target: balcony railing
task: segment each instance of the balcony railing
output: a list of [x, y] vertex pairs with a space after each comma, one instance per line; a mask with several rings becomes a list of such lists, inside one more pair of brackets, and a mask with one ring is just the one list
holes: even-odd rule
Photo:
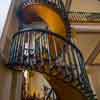
[[10, 54], [9, 59], [10, 68], [18, 70], [25, 70], [23, 69], [31, 70], [29, 69], [34, 70], [39, 71], [39, 72], [48, 74], [52, 76], [52, 75], [66, 82], [70, 82], [76, 87], [86, 96], [89, 98], [92, 98], [91, 100], [95, 100], [94, 97], [95, 98], [89, 83], [88, 77], [86, 71], [84, 67], [84, 61], [83, 56], [82, 56], [80, 51], [74, 44], [69, 41], [67, 41], [63, 38], [55, 33], [52, 32], [39, 29], [32, 29], [34, 30], [29, 30], [21, 31], [17, 33], [14, 34], [12, 41]]
[[100, 23], [100, 13], [84, 12], [70, 12], [68, 13], [70, 22], [77, 23]]

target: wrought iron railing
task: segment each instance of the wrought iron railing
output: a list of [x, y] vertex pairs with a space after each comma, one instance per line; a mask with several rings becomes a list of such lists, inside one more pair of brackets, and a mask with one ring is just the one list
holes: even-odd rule
[[70, 22], [71, 22], [80, 23], [78, 22], [85, 23], [100, 23], [100, 13], [94, 12], [67, 12], [69, 17]]
[[66, 82], [70, 82], [76, 87], [86, 96], [91, 99], [88, 100], [95, 100], [95, 97], [89, 83], [88, 77], [86, 71], [84, 67], [84, 60], [82, 55], [80, 51], [74, 44], [69, 41], [65, 40], [64, 38], [60, 36], [55, 33], [48, 31], [37, 29], [38, 30], [33, 29], [35, 30], [29, 30], [21, 31], [17, 33], [15, 33], [12, 40], [11, 49], [9, 60], [10, 68], [14, 69], [19, 70], [29, 69], [39, 71], [39, 72], [48, 74], [52, 76], [54, 76]]

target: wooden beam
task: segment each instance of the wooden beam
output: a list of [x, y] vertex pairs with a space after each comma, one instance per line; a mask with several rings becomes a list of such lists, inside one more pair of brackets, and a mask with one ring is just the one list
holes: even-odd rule
[[96, 67], [94, 66], [99, 67], [100, 67], [100, 63], [96, 63], [94, 64], [87, 64], [87, 66], [91, 66]]
[[90, 64], [89, 65], [93, 64], [93, 63], [95, 60], [97, 56], [100, 52], [100, 41], [99, 41], [94, 49], [86, 61], [86, 64]]

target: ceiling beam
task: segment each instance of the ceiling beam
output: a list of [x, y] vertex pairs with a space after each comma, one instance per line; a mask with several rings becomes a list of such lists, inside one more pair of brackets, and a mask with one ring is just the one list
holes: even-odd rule
[[91, 65], [93, 65], [93, 63], [95, 60], [97, 56], [100, 52], [100, 41], [99, 41], [96, 46], [93, 50], [89, 57], [87, 58], [86, 63], [86, 64]]

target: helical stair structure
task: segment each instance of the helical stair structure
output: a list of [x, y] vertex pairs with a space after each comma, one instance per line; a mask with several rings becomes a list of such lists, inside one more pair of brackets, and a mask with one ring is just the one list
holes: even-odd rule
[[[9, 58], [9, 64], [8, 62], [9, 67], [17, 71], [30, 70], [38, 71], [39, 72], [46, 75], [48, 81], [52, 87], [56, 94], [57, 98], [53, 98], [52, 100], [75, 100], [73, 99], [80, 100], [97, 100], [96, 96], [93, 92], [93, 91], [89, 82], [88, 76], [86, 72], [85, 67], [84, 59], [80, 51], [75, 45], [72, 40], [70, 36], [70, 27], [68, 19], [68, 16], [66, 12], [62, 1], [60, 0], [24, 0], [19, 7], [17, 13], [17, 15], [19, 19], [20, 25], [19, 32], [15, 33], [12, 38], [12, 40]], [[48, 28], [44, 29], [42, 29], [38, 27], [38, 29], [31, 28], [30, 25], [32, 26], [32, 24], [37, 21], [38, 21], [46, 23], [46, 24]], [[50, 100], [49, 97], [51, 92], [50, 92], [47, 99], [45, 100]], [[28, 25], [28, 28], [24, 27]]]

